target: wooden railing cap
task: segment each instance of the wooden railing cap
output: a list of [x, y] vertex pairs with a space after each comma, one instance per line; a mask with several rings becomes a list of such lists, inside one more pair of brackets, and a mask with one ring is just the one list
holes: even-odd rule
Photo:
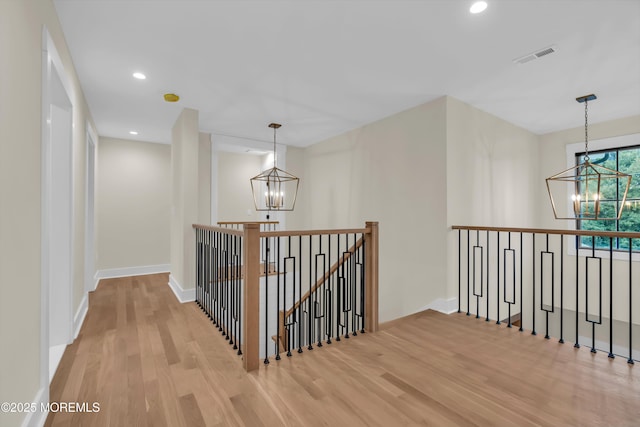
[[622, 232], [602, 231], [580, 230], [554, 229], [524, 228], [502, 227], [472, 226], [465, 226], [455, 225], [450, 228], [453, 230], [486, 231], [524, 233], [562, 235], [573, 236], [589, 236], [602, 237], [623, 238], [640, 239], [640, 232]]

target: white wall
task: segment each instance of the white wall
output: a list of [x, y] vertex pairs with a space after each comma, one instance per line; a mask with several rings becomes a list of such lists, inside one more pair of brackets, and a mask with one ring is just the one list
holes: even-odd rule
[[[199, 115], [197, 110], [185, 108], [177, 119], [172, 130], [171, 161], [171, 189], [170, 246], [170, 262], [171, 266], [170, 285], [179, 298], [193, 299], [192, 295], [195, 288], [194, 270], [195, 260], [195, 234], [192, 226], [199, 222], [199, 202], [198, 198], [200, 177], [199, 165], [200, 135], [198, 128]], [[202, 202], [210, 204], [209, 199]]]
[[[462, 225], [515, 227], [535, 227], [537, 223], [537, 200], [544, 187], [544, 180], [539, 180], [538, 149], [538, 137], [534, 134], [453, 98], [447, 97], [447, 227]], [[458, 298], [458, 232], [449, 230], [447, 243], [448, 283], [448, 298]], [[492, 277], [496, 277], [497, 272], [491, 271]], [[501, 307], [502, 313], [506, 313], [506, 307]]]
[[259, 174], [262, 170], [262, 160], [260, 156], [246, 154], [226, 152], [217, 152], [218, 160], [218, 178], [217, 182], [218, 200], [218, 221], [257, 221], [261, 220], [255, 209], [251, 190], [250, 179]]
[[366, 220], [378, 220], [380, 224], [380, 320], [384, 321], [412, 313], [436, 301], [457, 296], [457, 233], [450, 231], [451, 224], [468, 225], [536, 226], [536, 202], [541, 186], [538, 180], [538, 139], [536, 135], [450, 97], [442, 98], [303, 149], [288, 149], [288, 169], [301, 178], [300, 199], [295, 211], [287, 218], [291, 228], [326, 228], [361, 227]]
[[[84, 295], [84, 232], [86, 123], [91, 117], [75, 72], [53, 4], [50, 0], [2, 0], [0, 4], [0, 94], [0, 225], [0, 369], [0, 402], [32, 402], [39, 392], [49, 392], [41, 387], [42, 367], [47, 361], [41, 362], [41, 323], [41, 192], [42, 82], [43, 26], [47, 27], [59, 54], [72, 88], [73, 120], [73, 210], [75, 220], [73, 226], [73, 311], [77, 310]], [[20, 425], [26, 414], [0, 414], [0, 425]]]
[[98, 147], [97, 199], [96, 222], [98, 234], [97, 245], [97, 270], [116, 269], [169, 264], [169, 243], [171, 188], [170, 179], [171, 175], [170, 164], [171, 149], [170, 145], [101, 137]]
[[[379, 221], [380, 231], [380, 320], [385, 321], [417, 311], [427, 303], [446, 295], [446, 251], [442, 250], [446, 240], [446, 97], [400, 113], [308, 147], [302, 156], [296, 151], [288, 158], [288, 168], [295, 173], [303, 170], [301, 191], [305, 194], [289, 217], [292, 224], [306, 228], [326, 228], [363, 227], [366, 220]], [[303, 165], [292, 163], [302, 161]]]
[[447, 97], [447, 207], [448, 225], [468, 225], [532, 227], [536, 225], [536, 201], [544, 186], [538, 179], [538, 139], [536, 135], [514, 125], [453, 98]]
[[203, 224], [210, 224], [211, 220], [212, 176], [212, 149], [211, 134], [200, 132], [199, 135], [198, 160], [198, 223]]

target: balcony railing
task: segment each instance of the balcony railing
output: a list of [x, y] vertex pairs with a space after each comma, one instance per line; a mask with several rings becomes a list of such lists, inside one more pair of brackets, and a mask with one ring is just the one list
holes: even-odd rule
[[[512, 228], [453, 226], [457, 230], [458, 250], [458, 311], [489, 321], [493, 320], [510, 328], [515, 325], [522, 331], [529, 330], [534, 335], [544, 332], [545, 339], [557, 338], [559, 342], [573, 341], [575, 348], [586, 344], [592, 352], [603, 351], [611, 358], [623, 355], [631, 365], [637, 358], [640, 326], [634, 316], [640, 301], [639, 297], [637, 263], [633, 258], [633, 240], [640, 239], [640, 233], [627, 233]], [[614, 239], [627, 239], [629, 249], [622, 258], [614, 252]], [[597, 237], [609, 239], [609, 246], [603, 250], [594, 244]], [[579, 248], [581, 237], [584, 247], [585, 236], [591, 239], [591, 249]]]
[[363, 229], [296, 231], [271, 231], [262, 223], [241, 223], [242, 230], [237, 224], [226, 224], [222, 227], [194, 225], [196, 236], [196, 301], [242, 358], [246, 370], [258, 369], [259, 361], [268, 364], [272, 359], [279, 360], [284, 353], [288, 356], [338, 341], [378, 328], [378, 223], [368, 222]]

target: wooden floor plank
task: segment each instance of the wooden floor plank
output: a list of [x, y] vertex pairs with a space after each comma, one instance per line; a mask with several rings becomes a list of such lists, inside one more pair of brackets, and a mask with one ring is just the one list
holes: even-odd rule
[[99, 413], [50, 413], [46, 426], [286, 426], [434, 425], [439, 426], [637, 426], [640, 419], [640, 381], [637, 367], [628, 365], [623, 358], [608, 359], [605, 354], [595, 354], [511, 328], [460, 314], [449, 315], [428, 311], [386, 324], [379, 332], [362, 334], [276, 361], [248, 374], [242, 370], [241, 360], [225, 339], [195, 303], [179, 304], [167, 284], [167, 274], [102, 280], [90, 297], [89, 311], [77, 341], [67, 348], [50, 388], [51, 402], [99, 402]]

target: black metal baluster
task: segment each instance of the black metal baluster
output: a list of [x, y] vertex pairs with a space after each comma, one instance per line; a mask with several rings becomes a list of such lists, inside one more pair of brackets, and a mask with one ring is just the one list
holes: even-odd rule
[[235, 255], [234, 267], [235, 265], [233, 293], [234, 292], [234, 329], [234, 350], [238, 349], [240, 343], [238, 338], [239, 332], [239, 318], [240, 310], [239, 289], [241, 285], [241, 252], [239, 252], [239, 247], [241, 239], [239, 236], [234, 236]]
[[[575, 282], [576, 298], [575, 311], [576, 309], [575, 322], [575, 341], [574, 348], [580, 348], [579, 339], [579, 252], [580, 248], [579, 243], [579, 236], [576, 236], [576, 278]], [[585, 311], [585, 317], [586, 315], [586, 309]]]
[[524, 320], [523, 311], [523, 256], [524, 251], [523, 240], [523, 232], [520, 232], [520, 323], [519, 332], [523, 332], [523, 324]]
[[237, 320], [238, 316], [237, 311], [237, 299], [238, 273], [238, 252], [237, 243], [238, 236], [232, 234], [231, 238], [232, 244], [232, 268], [233, 270], [231, 274], [231, 297], [232, 303], [231, 307], [232, 315], [232, 332], [231, 339], [234, 345], [233, 349], [237, 351]]
[[202, 277], [202, 263], [205, 261], [202, 257], [202, 246], [203, 236], [204, 230], [200, 229], [196, 229], [196, 240], [197, 238], [196, 247], [198, 252], [197, 281], [199, 283], [197, 300], [200, 307], [203, 308], [204, 303], [203, 299], [204, 285], [204, 281]]
[[197, 227], [195, 230], [196, 242], [195, 241], [196, 256], [196, 302], [199, 306], [200, 305], [199, 298], [199, 294], [200, 280], [199, 276], [200, 264], [199, 250], [199, 246], [200, 236], [199, 238], [200, 231]]
[[609, 267], [609, 290], [610, 294], [609, 317], [609, 351], [608, 358], [615, 358], [615, 355], [613, 353], [613, 266], [614, 262], [613, 251], [613, 239], [611, 236], [609, 239], [610, 246], [609, 244]]
[[[293, 270], [291, 274], [293, 280], [292, 287], [292, 294], [291, 307], [293, 308], [295, 304], [296, 298], [296, 263], [295, 258], [292, 257], [291, 248], [291, 237], [289, 234], [288, 239], [287, 259], [293, 260]], [[293, 312], [289, 317], [293, 317], [294, 322], [287, 320], [286, 311], [287, 313], [286, 303], [283, 309], [284, 309], [285, 313], [284, 318], [287, 336], [287, 356], [290, 357], [292, 356], [291, 350], [292, 346], [292, 339], [291, 328], [295, 323], [295, 316]], [[285, 260], [284, 268], [285, 280], [285, 302], [286, 300], [286, 279], [288, 276], [288, 272], [287, 265]]]
[[[591, 352], [596, 354], [595, 341], [595, 324], [602, 324], [602, 259], [595, 256], [595, 248], [596, 244], [595, 240], [595, 236], [592, 236], [592, 256], [585, 258], [585, 282], [586, 286], [585, 293], [585, 320], [592, 324], [592, 341]], [[589, 318], [589, 259], [598, 260], [598, 287], [599, 291], [598, 306], [598, 321], [594, 321]]]
[[351, 311], [352, 307], [353, 300], [351, 298], [352, 274], [352, 258], [350, 255], [348, 234], [345, 234], [345, 252], [343, 252], [343, 259], [346, 259], [345, 263], [346, 265], [346, 273], [344, 276], [344, 298], [345, 306], [343, 311], [344, 315], [345, 325], [345, 333], [344, 337], [348, 339], [350, 338], [349, 329], [349, 312]]
[[[507, 248], [504, 249], [503, 276], [503, 300], [508, 306], [508, 322], [507, 327], [512, 329], [511, 310], [511, 305], [515, 303], [516, 290], [515, 289], [515, 272], [516, 268], [515, 259], [515, 251], [511, 247], [511, 232], [508, 232], [508, 243]], [[512, 300], [507, 299], [507, 252], [511, 253], [511, 257], [512, 261], [511, 264], [513, 269], [512, 274], [511, 280], [512, 284], [512, 293], [513, 297]]]
[[467, 310], [466, 315], [470, 317], [470, 296], [471, 292], [470, 287], [470, 259], [471, 257], [469, 253], [471, 249], [470, 240], [470, 234], [471, 230], [467, 230]]
[[235, 295], [234, 291], [235, 281], [235, 235], [229, 235], [230, 256], [229, 275], [229, 312], [230, 312], [229, 321], [230, 322], [228, 327], [229, 333], [229, 344], [234, 345], [235, 322], [234, 319]]
[[196, 248], [198, 255], [198, 263], [196, 268], [197, 274], [197, 283], [198, 285], [196, 290], [197, 292], [196, 300], [201, 309], [203, 300], [202, 295], [204, 288], [204, 283], [203, 279], [201, 275], [201, 265], [203, 261], [202, 256], [200, 249], [202, 245], [203, 235], [204, 231], [202, 229], [196, 228]]
[[500, 317], [500, 302], [499, 298], [500, 278], [499, 272], [500, 260], [500, 233], [501, 232], [497, 231], [496, 246], [496, 260], [497, 264], [496, 275], [497, 284], [496, 289], [496, 309], [497, 311], [496, 324], [499, 325], [501, 324]]
[[563, 251], [564, 243], [564, 235], [561, 234], [560, 237], [560, 336], [559, 343], [564, 343], [563, 332], [563, 311], [564, 313], [563, 297], [564, 289], [563, 291], [564, 271], [564, 249]]
[[230, 269], [230, 248], [229, 235], [225, 233], [225, 248], [224, 265], [225, 279], [224, 283], [225, 295], [225, 313], [226, 319], [225, 328], [225, 339], [228, 340], [230, 339], [229, 335], [230, 325]]
[[208, 238], [210, 246], [209, 262], [211, 266], [208, 281], [206, 288], [206, 311], [213, 324], [217, 327], [218, 320], [215, 316], [214, 297], [215, 286], [217, 286], [217, 278], [215, 275], [218, 270], [217, 269], [216, 247], [215, 242], [216, 237], [219, 233], [212, 230], [208, 234]]
[[222, 285], [222, 270], [221, 272], [222, 264], [222, 233], [216, 232], [215, 235], [216, 245], [215, 252], [216, 260], [215, 265], [216, 269], [215, 274], [215, 288], [211, 298], [214, 298], [211, 303], [214, 308], [214, 318], [220, 332], [222, 331], [222, 291], [221, 287]]
[[312, 273], [313, 271], [311, 263], [312, 255], [312, 245], [313, 235], [309, 235], [309, 255], [308, 259], [309, 265], [309, 294], [308, 303], [308, 329], [307, 344], [308, 342], [307, 350], [313, 350], [312, 342], [313, 332], [313, 315], [312, 311], [315, 307], [312, 303], [312, 282], [313, 284]]
[[318, 311], [319, 304], [317, 300], [319, 293], [322, 299], [323, 294], [321, 289], [324, 289], [324, 275], [326, 271], [326, 258], [322, 251], [322, 235], [318, 235], [319, 247], [318, 253], [315, 258], [316, 260], [315, 264], [316, 270], [316, 281], [320, 280], [318, 274], [318, 260], [320, 256], [322, 259], [322, 268], [320, 269], [322, 280], [322, 285], [318, 286], [314, 291], [314, 310], [315, 314], [314, 318], [316, 322], [317, 329], [316, 333], [317, 337], [317, 346], [322, 347], [322, 319], [325, 315], [326, 311], [326, 300], [321, 301], [323, 308], [322, 315], [318, 315]]
[[[550, 339], [549, 332], [549, 312], [553, 313], [555, 310], [555, 253], [549, 251], [549, 234], [546, 232], [546, 246], [545, 251], [541, 251], [540, 276], [541, 293], [540, 294], [540, 309], [545, 312], [545, 339]], [[544, 254], [551, 255], [551, 310], [545, 308], [544, 303]]]
[[462, 230], [458, 229], [458, 308], [457, 312], [460, 313], [461, 311], [461, 231]]
[[238, 292], [238, 308], [238, 333], [236, 342], [238, 343], [238, 349], [237, 354], [242, 355], [242, 312], [243, 303], [242, 294], [242, 266], [244, 265], [243, 252], [242, 248], [243, 238], [239, 236], [239, 246], [238, 250], [240, 262], [239, 261], [238, 282], [237, 286]]
[[209, 264], [209, 274], [203, 278], [203, 285], [201, 291], [201, 300], [202, 308], [208, 317], [212, 320], [210, 305], [211, 289], [211, 283], [210, 278], [213, 267], [211, 257], [211, 243], [212, 235], [213, 231], [207, 231], [204, 236], [209, 246], [209, 251], [208, 256], [205, 262]]
[[[365, 332], [365, 311], [366, 279], [366, 264], [365, 243], [364, 245], [365, 238], [365, 234], [362, 232], [361, 237], [363, 243], [359, 250], [361, 258], [361, 279], [360, 284], [361, 288], [360, 294], [361, 298], [360, 305], [361, 309], [360, 324], [360, 332], [364, 334]], [[458, 302], [459, 305], [459, 299]]]
[[206, 310], [213, 324], [217, 327], [219, 327], [219, 320], [216, 316], [216, 309], [215, 305], [217, 302], [216, 295], [219, 278], [217, 275], [218, 273], [218, 264], [219, 260], [217, 252], [218, 247], [216, 240], [220, 234], [215, 231], [211, 231], [210, 238], [212, 242], [212, 252], [211, 257], [212, 269], [211, 275], [212, 279], [207, 290], [206, 299]]
[[[476, 296], [476, 319], [480, 318], [479, 311], [479, 299], [482, 295], [483, 291], [483, 282], [482, 284], [483, 276], [483, 266], [484, 268], [483, 259], [483, 248], [479, 244], [479, 229], [476, 232], [476, 245], [473, 249], [473, 288], [474, 296]], [[481, 258], [479, 263], [480, 265], [480, 294], [476, 294], [476, 248], [480, 249]]]
[[219, 242], [218, 253], [218, 293], [217, 297], [218, 315], [218, 329], [224, 336], [224, 286], [223, 282], [224, 278], [224, 234], [219, 232], [218, 237]]
[[268, 342], [269, 338], [268, 323], [269, 325], [268, 318], [269, 306], [268, 302], [269, 286], [269, 263], [270, 259], [269, 254], [269, 237], [265, 237], [265, 300], [265, 304], [264, 308], [265, 314], [265, 325], [264, 329], [265, 331], [264, 344], [265, 357], [263, 363], [268, 364], [270, 363], [268, 355]]
[[[327, 344], [332, 344], [331, 339], [333, 335], [333, 295], [332, 291], [333, 289], [334, 273], [331, 273], [327, 279], [328, 280], [327, 291], [325, 297], [328, 302], [328, 310], [325, 314], [326, 316]], [[328, 247], [327, 252], [330, 265], [331, 263], [331, 241], [332, 235], [328, 235]]]
[[298, 279], [298, 294], [301, 302], [296, 310], [298, 322], [297, 326], [298, 332], [298, 348], [297, 352], [302, 354], [302, 326], [302, 295], [301, 291], [302, 283], [302, 245], [302, 235], [300, 235], [298, 239], [299, 260]]
[[218, 330], [222, 332], [222, 293], [221, 288], [222, 270], [222, 233], [218, 232], [215, 232], [214, 236], [217, 241], [215, 251], [216, 260], [215, 267], [216, 268], [215, 275], [215, 293], [210, 291], [210, 303], [209, 303], [211, 314], [214, 320], [214, 324], [218, 325]]
[[226, 323], [227, 303], [226, 301], [227, 297], [227, 286], [226, 282], [227, 274], [227, 257], [226, 238], [226, 234], [221, 234], [221, 255], [220, 264], [221, 268], [220, 272], [221, 276], [220, 281], [220, 306], [221, 310], [220, 323], [222, 327], [222, 335], [226, 336], [227, 321]]
[[[353, 246], [354, 250], [351, 256], [353, 257], [352, 284], [352, 289], [351, 287], [352, 295], [352, 335], [357, 337], [357, 302], [356, 300], [357, 292], [358, 262], [356, 244], [357, 237], [355, 233], [353, 235]], [[347, 238], [348, 241], [348, 235]]]
[[532, 233], [532, 276], [533, 274], [532, 283], [532, 330], [531, 335], [537, 335], [536, 330], [535, 314], [536, 310], [535, 305], [535, 289], [536, 285], [535, 274], [535, 259], [536, 255], [535, 242], [536, 233]]
[[[275, 260], [276, 280], [276, 337], [275, 344], [276, 360], [281, 360], [280, 351], [280, 322], [279, 318], [280, 314], [280, 286], [281, 282], [280, 267], [280, 235], [276, 239], [276, 256]], [[286, 283], [285, 285], [285, 292], [286, 290]]]
[[633, 245], [632, 238], [629, 238], [629, 263], [628, 261], [629, 267], [629, 357], [627, 362], [630, 364], [634, 364], [634, 361], [632, 355], [632, 300], [632, 254], [633, 252], [632, 247]]
[[[342, 322], [343, 304], [344, 275], [344, 265], [340, 264], [336, 272], [337, 274], [337, 295], [336, 318], [336, 341], [341, 341], [341, 333], [344, 331]], [[340, 250], [340, 234], [337, 234], [337, 248], [336, 250], [337, 260], [340, 260], [341, 255]]]
[[490, 318], [489, 308], [490, 298], [490, 266], [489, 262], [490, 254], [490, 243], [489, 232], [487, 229], [486, 234], [487, 257], [487, 262], [486, 266], [487, 270], [486, 275], [486, 281], [487, 285], [486, 288], [487, 292], [486, 307], [486, 317], [485, 321], [489, 322]]

